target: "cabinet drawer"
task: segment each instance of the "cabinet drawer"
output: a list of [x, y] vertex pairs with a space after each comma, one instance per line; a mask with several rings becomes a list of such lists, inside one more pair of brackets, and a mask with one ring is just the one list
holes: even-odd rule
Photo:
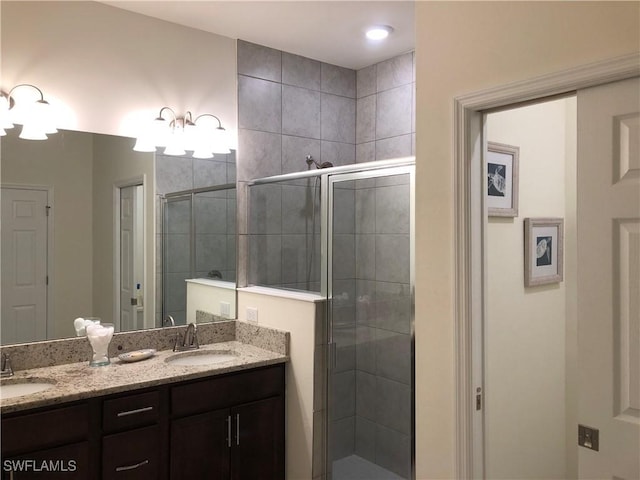
[[73, 406], [57, 408], [37, 413], [28, 414], [2, 419], [2, 449], [3, 457], [9, 455], [42, 449], [84, 440], [88, 437], [89, 425], [89, 409], [87, 403]]
[[160, 477], [161, 466], [159, 465], [160, 453], [160, 427], [157, 425], [105, 436], [103, 440], [102, 462], [103, 468], [102, 480], [115, 479], [124, 480], [129, 479], [134, 480], [143, 479], [156, 479]]
[[217, 377], [184, 385], [173, 387], [171, 391], [171, 411], [174, 416], [183, 416], [210, 410], [214, 410], [282, 394], [284, 393], [284, 365], [275, 366]]
[[143, 426], [157, 422], [159, 417], [160, 397], [158, 390], [144, 393], [131, 395], [103, 401], [103, 430], [107, 433], [114, 432], [119, 430]]

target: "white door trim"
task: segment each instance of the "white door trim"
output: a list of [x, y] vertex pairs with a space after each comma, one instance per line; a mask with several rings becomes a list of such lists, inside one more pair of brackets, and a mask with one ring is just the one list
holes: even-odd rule
[[455, 282], [456, 420], [456, 479], [484, 478], [484, 461], [481, 441], [474, 442], [474, 438], [482, 434], [482, 415], [475, 413], [475, 389], [482, 386], [482, 352], [478, 351], [482, 343], [482, 328], [485, 306], [486, 262], [483, 251], [485, 231], [483, 221], [486, 206], [484, 202], [481, 178], [483, 127], [483, 111], [571, 92], [580, 89], [640, 76], [640, 54], [631, 54], [485, 90], [454, 98], [454, 135], [455, 261], [456, 277]]
[[47, 203], [50, 208], [47, 223], [47, 274], [48, 278], [47, 291], [47, 320], [46, 325], [47, 335], [47, 339], [53, 339], [55, 335], [54, 302], [55, 275], [54, 274], [54, 219], [55, 215], [54, 200], [54, 190], [53, 186], [30, 184], [1, 183], [0, 188], [20, 189], [29, 190], [38, 190], [47, 192]]
[[[120, 195], [120, 189], [132, 186], [143, 185], [143, 197], [144, 211], [147, 212], [146, 194], [144, 190], [146, 183], [146, 174], [142, 174], [128, 179], [114, 182], [113, 187], [113, 226], [113, 290], [114, 306], [112, 322], [116, 325], [116, 331], [120, 331], [120, 276], [121, 272], [120, 265], [120, 210], [121, 206]], [[143, 241], [145, 246], [145, 251], [143, 261], [143, 275], [145, 279], [145, 286], [147, 282], [146, 275], [147, 264], [146, 237]], [[147, 325], [146, 318], [144, 324]]]

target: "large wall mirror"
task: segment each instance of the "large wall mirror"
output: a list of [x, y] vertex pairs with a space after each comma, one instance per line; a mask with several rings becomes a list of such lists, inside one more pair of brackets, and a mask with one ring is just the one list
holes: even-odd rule
[[163, 326], [169, 314], [177, 326], [193, 319], [196, 313], [187, 311], [187, 285], [218, 287], [227, 297], [214, 296], [225, 311], [231, 303], [230, 315], [235, 313], [236, 246], [235, 154], [217, 155], [211, 160], [133, 152], [134, 139], [107, 135], [63, 130], [43, 142], [18, 139], [19, 128], [8, 130], [1, 143], [2, 311], [0, 337], [2, 345], [75, 336], [74, 321], [77, 317], [98, 317], [104, 322], [113, 322], [118, 332]]

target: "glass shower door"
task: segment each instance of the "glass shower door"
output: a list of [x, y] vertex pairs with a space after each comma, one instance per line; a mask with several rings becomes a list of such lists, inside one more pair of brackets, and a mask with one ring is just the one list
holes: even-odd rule
[[328, 473], [333, 480], [360, 479], [413, 479], [414, 438], [413, 405], [413, 184], [414, 166], [330, 176], [328, 180], [328, 237], [329, 354], [327, 439]]

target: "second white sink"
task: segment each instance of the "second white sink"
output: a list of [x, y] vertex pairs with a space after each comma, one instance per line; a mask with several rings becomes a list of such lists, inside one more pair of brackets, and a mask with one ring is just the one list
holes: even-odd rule
[[23, 382], [17, 383], [4, 383], [0, 385], [0, 398], [6, 399], [21, 396], [28, 395], [44, 391], [54, 386], [54, 383], [42, 382]]
[[192, 352], [185, 352], [176, 354], [169, 357], [164, 361], [174, 365], [191, 366], [198, 366], [209, 365], [226, 362], [237, 359], [238, 355], [231, 351], [196, 351]]

